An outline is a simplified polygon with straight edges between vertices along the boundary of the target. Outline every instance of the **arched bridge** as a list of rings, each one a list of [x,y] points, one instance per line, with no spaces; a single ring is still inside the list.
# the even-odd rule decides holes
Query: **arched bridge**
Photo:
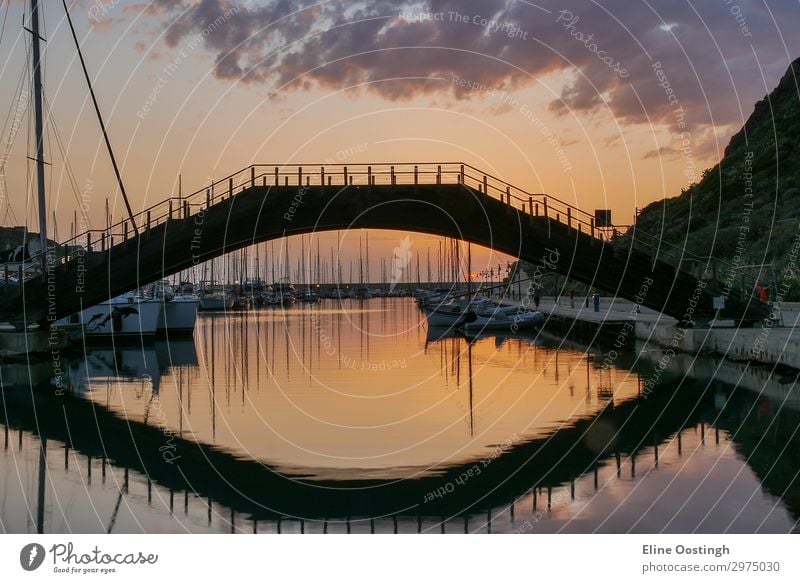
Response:
[[[402,230],[455,238],[494,249],[618,296],[627,298],[691,324],[695,320],[710,319],[714,314],[712,299],[723,287],[715,280],[694,277],[681,253],[670,255],[659,241],[646,242],[637,235],[595,225],[593,216],[548,195],[529,193],[465,164],[397,164],[298,166],[253,165],[186,197],[168,199],[136,215],[136,230],[129,219],[104,230],[87,232],[50,250],[45,275],[26,280],[22,285],[5,285],[0,293],[0,321],[23,323],[51,321],[229,252],[264,241],[309,232],[361,228]],[[742,321],[758,321],[768,316],[768,308],[752,297],[752,289],[736,294],[728,293],[722,315]]]

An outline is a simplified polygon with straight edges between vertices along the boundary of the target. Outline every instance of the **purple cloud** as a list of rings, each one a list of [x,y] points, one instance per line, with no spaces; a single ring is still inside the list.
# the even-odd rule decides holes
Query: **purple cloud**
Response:
[[[318,4],[309,2],[212,0],[168,2],[157,0],[148,7],[162,17],[168,45],[174,49],[196,41],[215,56],[214,74],[221,79],[266,84],[278,91],[300,91],[315,87],[340,90],[358,85],[391,101],[429,94],[447,95],[456,100],[471,100],[481,86],[511,89],[536,84],[543,75],[562,71],[568,80],[549,108],[558,115],[607,107],[621,123],[665,123],[677,132],[741,125],[757,100],[764,96],[777,82],[793,58],[800,54],[800,42],[791,24],[800,18],[800,5],[793,0],[763,2],[754,0],[676,2],[672,0],[633,1],[627,0],[589,1],[433,0],[405,4],[381,0],[356,3],[334,0]],[[468,87],[453,82],[454,78],[468,80]]]

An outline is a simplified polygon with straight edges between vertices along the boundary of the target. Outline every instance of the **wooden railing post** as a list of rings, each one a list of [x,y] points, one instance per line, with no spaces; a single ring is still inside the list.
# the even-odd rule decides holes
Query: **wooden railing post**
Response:
[[[594,218],[591,218],[590,220],[590,224],[591,236],[594,237],[595,237],[595,222]]]
[[[343,176],[344,180],[343,184],[346,185],[348,185],[348,171],[347,166],[344,166],[343,171]]]
[[[87,232],[87,239],[86,246],[88,251],[91,251],[92,246],[91,233],[92,232]]]
[[[298,186],[302,186],[302,167],[298,167]]]
[[[441,185],[441,165],[438,165],[437,168],[437,183],[436,181],[437,186],[440,185]]]
[[[148,210],[146,216],[146,220],[147,230],[150,230],[151,226],[151,211]]]
[[[511,205],[510,194],[511,196],[510,190],[510,186],[506,186],[506,201],[505,199],[506,204]],[[502,200],[502,194],[501,196],[501,202]]]
[[[395,185],[395,176],[394,165],[390,166],[390,183],[391,185]]]
[[[460,166],[460,181],[462,185],[465,183],[465,169],[463,164],[461,165]]]
[[[209,189],[206,189],[206,208],[208,208],[211,206],[211,202],[210,191]],[[148,229],[149,227],[149,213],[148,215]]]
[[[172,220],[173,216],[173,204],[171,198],[168,202],[168,219],[171,220]]]
[[[417,185],[418,183],[418,167],[416,164],[414,167],[414,184]]]
[[[529,196],[528,203],[528,213],[531,215],[533,215],[533,201],[532,196]]]
[[[275,185],[276,187],[279,186],[279,170],[277,166],[274,169]]]
[[[368,181],[368,185],[372,186],[372,173],[371,166],[368,166],[367,171]]]
[[[483,177],[483,190],[484,194],[488,195],[488,184],[487,177],[485,174]]]
[[[548,214],[548,208],[547,199],[545,195],[543,198],[543,202],[544,216],[546,217],[550,216]]]
[[[572,218],[571,207],[567,207],[567,224],[570,228],[571,226]]]
[[[323,186],[325,185],[325,172],[324,167],[321,167],[320,174],[321,178],[320,185]]]
[[[255,166],[251,166],[250,170],[251,178],[251,187],[255,187]]]
[[[128,237],[128,224],[126,220],[123,224],[124,240],[125,241],[127,241]]]
[[[229,193],[229,197],[232,197],[233,195],[233,177],[229,178],[229,189],[228,187]]]

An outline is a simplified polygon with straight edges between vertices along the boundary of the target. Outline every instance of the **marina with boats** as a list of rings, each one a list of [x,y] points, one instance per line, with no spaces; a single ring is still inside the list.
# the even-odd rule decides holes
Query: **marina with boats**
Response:
[[[611,209],[581,210],[575,197],[553,196],[527,175],[522,187],[467,161],[417,160],[434,138],[401,151],[406,138],[369,143],[399,156],[375,163],[349,159],[350,146],[318,163],[295,162],[305,152],[290,140],[271,150],[258,141],[222,142],[245,162],[207,161],[208,136],[195,135],[203,150],[191,164],[167,148],[159,151],[173,183],[161,178],[130,196],[111,141],[140,129],[119,121],[111,134],[95,87],[115,75],[94,77],[65,1],[62,5],[103,155],[104,177],[91,210],[78,191],[68,231],[46,172],[61,141],[55,108],[44,93],[42,1],[29,0],[24,14],[30,87],[18,85],[16,103],[31,93],[26,211],[36,209],[0,231],[0,421],[5,446],[0,453],[0,529],[16,533],[173,532],[373,532],[790,532],[800,525],[798,372],[800,368],[800,305],[782,297],[779,276],[692,252],[611,220]],[[64,156],[70,186],[80,184]],[[252,161],[279,152],[277,164]],[[290,102],[285,111],[305,112],[305,104]],[[210,7],[200,2],[187,11],[195,15]],[[160,124],[170,116],[152,112]]]

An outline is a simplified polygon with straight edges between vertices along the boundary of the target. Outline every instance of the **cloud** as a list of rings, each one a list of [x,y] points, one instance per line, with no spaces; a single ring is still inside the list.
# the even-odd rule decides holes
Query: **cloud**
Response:
[[[166,28],[165,42],[173,50],[198,40],[214,57],[214,75],[220,79],[267,85],[276,91],[337,90],[356,87],[396,102],[424,95],[448,96],[453,100],[471,100],[476,92],[452,82],[454,76],[480,85],[513,89],[535,85],[546,75],[560,72],[566,80],[549,106],[559,116],[607,108],[621,124],[653,123],[692,132],[714,126],[740,126],[752,110],[752,104],[774,86],[794,56],[800,54],[800,41],[789,25],[800,11],[796,2],[785,0],[766,4],[752,0],[737,0],[736,15],[728,3],[710,0],[691,3],[657,0],[646,3],[610,0],[602,4],[578,0],[565,9],[562,3],[546,0],[536,3],[508,0],[424,0],[406,4],[383,0],[360,2],[333,0],[320,4],[275,0],[265,2],[224,0],[176,1],[156,0],[145,6]],[[677,126],[682,107],[684,128]]]

